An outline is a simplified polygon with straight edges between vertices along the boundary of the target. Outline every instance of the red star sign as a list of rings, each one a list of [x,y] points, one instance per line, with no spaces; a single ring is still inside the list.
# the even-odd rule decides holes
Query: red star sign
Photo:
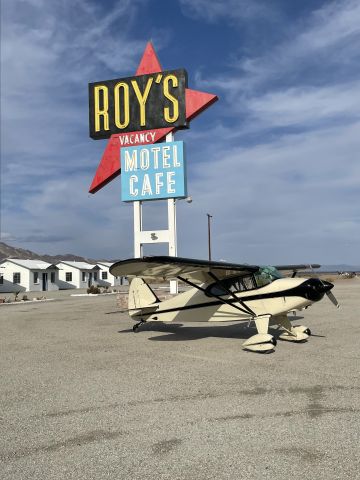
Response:
[[[89,190],[90,193],[95,193],[120,174],[121,170],[120,159],[120,149],[124,145],[125,139],[132,135],[141,134],[143,141],[138,141],[136,145],[155,143],[164,139],[168,133],[176,131],[176,127],[165,128],[150,130],[143,130],[139,132],[116,133],[111,136],[106,147]],[[211,94],[193,90],[186,88],[185,92],[186,120],[189,122],[212,104],[218,100],[218,96]],[[161,72],[162,68],[155,51],[151,42],[148,42],[141,60],[135,75],[136,76]]]

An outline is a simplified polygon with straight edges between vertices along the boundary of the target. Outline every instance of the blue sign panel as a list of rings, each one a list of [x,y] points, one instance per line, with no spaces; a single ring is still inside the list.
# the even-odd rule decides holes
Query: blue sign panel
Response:
[[[121,199],[126,202],[173,198],[183,198],[187,196],[186,172],[184,153],[184,146],[182,141],[171,142],[131,147],[123,147],[121,150]]]

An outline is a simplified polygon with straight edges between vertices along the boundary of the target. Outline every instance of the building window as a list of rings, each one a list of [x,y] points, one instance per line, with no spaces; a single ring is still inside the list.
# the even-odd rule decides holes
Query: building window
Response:
[[[97,272],[94,272],[93,275],[94,281],[97,281],[98,277],[98,276]]]
[[[33,275],[34,280],[34,284],[39,284],[39,274],[38,272],[34,272]]]
[[[85,282],[86,280],[86,272],[82,272],[82,282]]]
[[[4,281],[3,274],[0,274],[0,284],[3,285]]]
[[[51,283],[55,283],[55,272],[51,272]]]
[[[71,282],[72,280],[72,272],[66,272],[66,282]]]
[[[20,272],[17,272],[13,273],[13,283],[16,284],[20,284],[21,280],[21,277]]]
[[[107,280],[108,276],[107,272],[105,271],[103,271],[102,274],[102,278],[103,280]]]

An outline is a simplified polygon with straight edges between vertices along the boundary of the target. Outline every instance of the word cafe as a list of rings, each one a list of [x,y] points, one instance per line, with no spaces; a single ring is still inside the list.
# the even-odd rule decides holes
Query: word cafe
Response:
[[[126,147],[121,150],[121,175],[122,201],[148,200],[166,198],[177,198],[186,197],[185,166],[183,148],[183,142],[177,141],[146,146]]]

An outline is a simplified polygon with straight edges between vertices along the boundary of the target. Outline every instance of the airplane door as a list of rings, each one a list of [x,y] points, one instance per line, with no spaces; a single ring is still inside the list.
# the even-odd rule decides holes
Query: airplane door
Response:
[[[48,289],[48,273],[43,273],[42,276],[42,291],[47,291]]]

